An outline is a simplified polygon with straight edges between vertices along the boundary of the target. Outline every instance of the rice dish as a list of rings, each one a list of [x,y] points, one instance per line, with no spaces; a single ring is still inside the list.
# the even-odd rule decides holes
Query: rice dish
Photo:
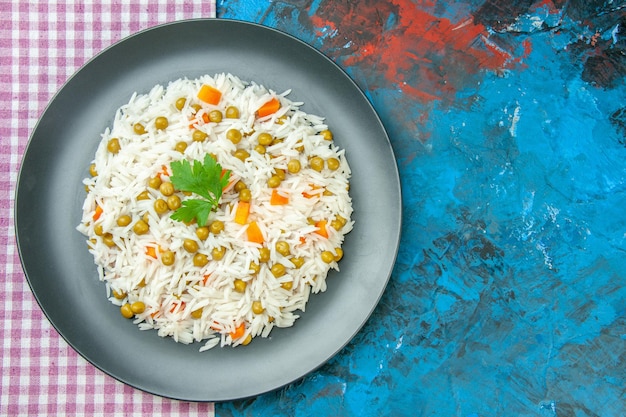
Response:
[[[254,337],[268,337],[274,327],[290,327],[304,310],[311,294],[325,291],[328,271],[339,268],[345,235],[353,229],[352,206],[349,191],[350,169],[343,150],[336,145],[324,118],[301,111],[302,103],[289,100],[289,91],[279,94],[253,82],[244,81],[229,73],[177,79],[166,85],[155,85],[147,94],[133,93],[128,103],[117,109],[112,125],[103,132],[87,177],[83,182],[87,193],[78,230],[84,234],[109,300],[142,330],[155,329],[159,335],[185,344],[200,342],[200,351],[219,346],[247,345]],[[195,168],[219,171],[218,201],[211,211],[199,209],[209,203],[196,193],[179,186],[187,174],[189,182],[206,181]],[[195,217],[181,219],[186,210],[194,212]]]

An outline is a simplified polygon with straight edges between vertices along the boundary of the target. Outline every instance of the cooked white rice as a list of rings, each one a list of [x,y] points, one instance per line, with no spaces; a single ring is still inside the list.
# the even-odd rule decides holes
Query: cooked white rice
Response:
[[[87,191],[81,224],[76,228],[86,236],[90,253],[94,256],[100,279],[106,283],[107,298],[118,307],[141,300],[146,310],[132,317],[141,330],[156,329],[159,335],[182,343],[203,342],[200,351],[217,346],[247,344],[254,336],[268,337],[273,327],[291,327],[305,307],[311,293],[326,291],[327,271],[338,268],[344,236],[353,227],[351,199],[348,193],[350,170],[344,154],[325,134],[328,128],[322,117],[304,113],[300,103],[289,101],[287,92],[278,94],[258,84],[245,82],[228,73],[194,79],[179,79],[166,86],[157,85],[147,94],[133,94],[129,102],[117,110],[112,127],[104,131],[92,165],[97,174],[84,180]],[[224,190],[219,207],[209,216],[209,222],[216,220],[224,222],[224,230],[203,240],[196,235],[197,223],[188,225],[170,218],[171,212],[159,215],[154,207],[155,200],[163,197],[159,190],[148,186],[149,179],[159,176],[166,183],[171,173],[170,162],[183,159],[202,161],[207,153],[214,155],[223,168],[232,171],[231,179],[244,181],[251,193],[249,220],[243,225],[233,222],[240,195],[232,186]],[[276,190],[290,199],[287,205],[270,205],[272,189],[267,186],[267,180],[281,170],[287,173]],[[216,106],[198,100],[197,94],[203,83],[217,88],[223,95]],[[239,118],[223,118],[221,122],[204,122],[202,115],[216,109],[224,112],[229,105],[239,109]],[[209,262],[203,267],[193,266],[193,255],[183,248],[184,239],[195,240],[199,252],[207,255]],[[273,97],[278,98],[282,107],[275,113],[259,119],[255,112]],[[263,245],[248,241],[246,231],[250,221],[256,221],[265,237]],[[337,169],[330,169],[327,162],[321,171],[313,170],[308,161],[315,156],[340,161]],[[262,132],[270,133],[276,140],[259,153],[257,137]],[[149,232],[139,235],[133,232],[133,225],[140,219],[148,220]],[[226,132],[233,128],[242,131],[242,140],[236,145],[226,138]],[[162,263],[161,255],[166,249],[175,252],[175,263],[169,267]],[[274,247],[279,240],[289,243],[290,255],[281,255]],[[298,173],[288,173],[287,162],[296,158],[302,166]],[[165,116],[170,124],[163,130],[155,129],[155,118]],[[277,278],[272,274],[271,267],[280,262],[287,272]],[[106,146],[111,138],[118,138],[120,151],[111,153]],[[264,263],[259,260],[261,246],[270,249],[270,260]],[[196,129],[208,134],[204,141],[193,141],[191,134]],[[236,149],[246,149],[250,155],[243,161],[232,155]],[[316,223],[325,220],[328,238],[319,234]],[[123,215],[131,216],[132,222],[120,227],[116,221]],[[212,250],[225,247],[223,259],[213,259]],[[237,278],[247,283],[243,292],[234,290]],[[136,134],[133,127],[137,122],[145,126],[146,134]],[[328,263],[321,259],[325,250],[336,256]],[[188,145],[183,153],[174,149],[180,141]],[[182,200],[199,197],[175,191]],[[174,105],[179,98],[186,98],[181,111]],[[291,261],[298,258],[304,262],[298,267]],[[257,273],[251,268],[251,264],[261,266]],[[136,198],[147,190],[147,199]],[[102,209],[101,215],[96,214],[97,205]],[[243,334],[235,333],[244,326]]]

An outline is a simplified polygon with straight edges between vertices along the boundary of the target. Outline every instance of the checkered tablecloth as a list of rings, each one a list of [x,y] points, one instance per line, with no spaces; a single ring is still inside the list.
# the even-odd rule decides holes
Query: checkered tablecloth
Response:
[[[54,94],[72,74],[89,59],[106,47],[137,31],[167,22],[190,18],[215,17],[215,0],[144,0],[112,1],[88,0],[0,1],[0,323],[1,351],[0,416],[167,416],[214,415],[214,404],[185,403],[162,398],[136,390],[117,381],[98,370],[73,351],[50,325],[37,304],[26,282],[16,249],[13,211],[15,188],[22,156],[30,134],[38,118]]]

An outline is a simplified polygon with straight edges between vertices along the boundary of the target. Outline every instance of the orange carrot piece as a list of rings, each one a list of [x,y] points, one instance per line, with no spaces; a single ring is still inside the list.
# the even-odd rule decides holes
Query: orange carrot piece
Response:
[[[148,247],[146,247],[146,255],[151,257],[155,259],[157,258],[156,250],[154,247],[150,246]]]
[[[327,227],[326,229],[327,221],[325,220],[320,220],[315,223],[315,226],[319,229],[314,233],[316,233],[323,237],[327,238],[329,237]]]
[[[225,174],[230,170],[226,169],[223,168],[220,175],[220,179],[222,179]]]
[[[206,287],[206,284],[211,275],[212,274],[206,274],[208,275],[204,275],[203,278],[202,282]]]
[[[165,165],[162,165],[161,167],[161,171],[160,171],[155,175],[160,178],[161,178],[162,175],[169,176],[170,176],[168,169],[169,168]]]
[[[232,170],[228,181],[228,183],[224,187],[222,191],[223,194],[231,190],[239,180],[239,178],[232,175]],[[224,169],[223,168],[220,178],[221,180],[225,174],[225,173],[230,170]]]
[[[250,204],[249,202],[239,201],[236,209],[234,221],[239,224],[242,225],[246,224],[247,220],[250,210]]]
[[[178,302],[174,302],[172,305],[172,308],[170,309],[170,313],[174,313],[179,304]],[[180,311],[184,310],[186,304],[184,301],[180,301]]]
[[[93,221],[97,221],[99,219],[103,212],[103,208],[101,206],[97,205],[96,206],[95,212],[93,216]]]
[[[270,204],[273,205],[285,205],[289,203],[289,197],[283,195],[279,193],[277,189],[273,189],[272,192],[270,200]]]
[[[246,230],[247,234],[248,241],[260,244],[264,244],[264,240],[263,235],[257,223],[256,222],[252,222],[248,225],[247,232]]]
[[[195,125],[200,125],[208,123],[210,122],[209,116],[207,113],[203,113],[201,117],[198,117],[197,114],[192,115],[189,120],[190,121],[189,128],[193,129],[197,126]]]
[[[303,191],[302,194],[305,198],[309,199],[315,197],[320,195],[317,193],[312,194],[307,192],[308,191]],[[312,191],[314,191],[320,189],[321,187],[315,184],[309,184],[310,187]]]
[[[198,99],[210,104],[217,105],[221,99],[222,93],[217,89],[211,86],[204,84],[200,89],[197,95]]]
[[[241,338],[245,333],[245,323],[241,322],[243,323],[239,324],[233,332],[230,332],[230,335],[233,340]]]
[[[268,116],[274,113],[280,109],[281,105],[280,101],[276,98],[274,97],[262,105],[257,111],[257,116],[259,117],[263,117]]]

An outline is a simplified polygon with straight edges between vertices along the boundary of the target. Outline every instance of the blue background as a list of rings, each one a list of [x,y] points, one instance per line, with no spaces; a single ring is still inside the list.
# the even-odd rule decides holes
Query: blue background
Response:
[[[294,35],[325,53],[351,75],[374,105],[388,132],[396,155],[403,189],[403,232],[397,262],[387,289],[370,320],[349,345],[323,367],[295,383],[259,397],[215,405],[218,416],[491,416],[626,416],[626,261],[626,7],[623,1],[432,1],[228,0],[218,2],[218,16],[260,23]]]

